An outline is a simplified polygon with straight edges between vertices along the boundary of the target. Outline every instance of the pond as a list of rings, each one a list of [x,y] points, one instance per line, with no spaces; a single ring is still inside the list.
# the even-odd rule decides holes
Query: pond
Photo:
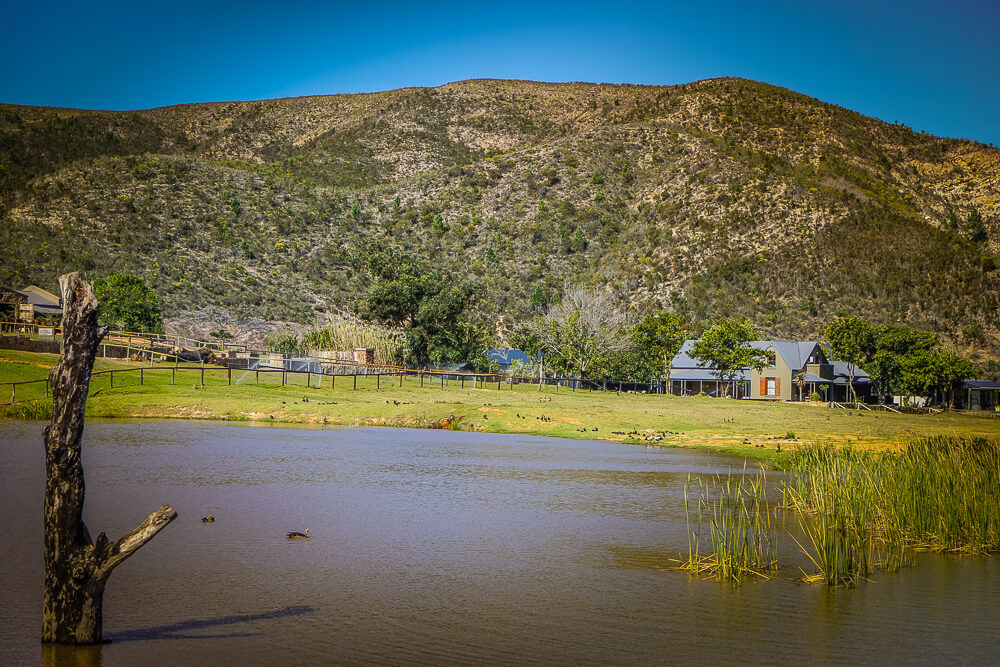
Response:
[[[994,663],[1000,653],[1000,559],[921,556],[916,566],[849,590],[793,583],[806,563],[786,539],[779,546],[779,559],[788,566],[779,579],[753,582],[735,589],[668,569],[687,547],[683,492],[687,478],[743,469],[742,460],[695,451],[523,436],[403,429],[290,428],[191,422],[93,422],[87,424],[84,447],[88,527],[117,539],[165,501],[174,505],[180,517],[112,575],[105,595],[104,630],[111,643],[86,651],[46,653],[48,663],[135,665],[386,663],[616,664],[749,662],[754,663]],[[44,458],[40,423],[0,422],[0,558],[0,665],[41,664],[40,632]],[[309,540],[287,540],[285,532],[308,529]]]

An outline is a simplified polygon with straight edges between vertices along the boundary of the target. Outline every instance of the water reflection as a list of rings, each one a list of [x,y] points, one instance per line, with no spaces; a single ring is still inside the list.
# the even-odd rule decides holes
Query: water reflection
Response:
[[[102,651],[103,645],[77,646],[68,646],[53,644],[42,644],[41,653],[41,664],[45,667],[102,667]]]

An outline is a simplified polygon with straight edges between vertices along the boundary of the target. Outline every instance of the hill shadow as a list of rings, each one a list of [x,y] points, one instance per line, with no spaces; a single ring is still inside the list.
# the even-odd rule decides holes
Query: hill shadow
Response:
[[[207,634],[187,634],[189,631],[217,627],[309,614],[314,612],[314,607],[307,605],[299,605],[260,613],[228,616],[210,619],[193,619],[167,625],[124,631],[105,635],[105,641],[113,643],[135,641],[181,639],[215,639],[260,636],[262,632],[238,632]]]

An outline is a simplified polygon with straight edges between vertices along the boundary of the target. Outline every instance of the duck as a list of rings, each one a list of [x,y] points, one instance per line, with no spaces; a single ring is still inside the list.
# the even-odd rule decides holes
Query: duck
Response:
[[[215,521],[215,519],[213,515],[208,515],[204,517],[202,517],[201,521],[205,523],[211,523]]]
[[[306,539],[310,537],[309,536],[310,530],[306,529],[304,533],[295,531],[289,532],[287,534],[287,539],[297,539],[302,538]]]

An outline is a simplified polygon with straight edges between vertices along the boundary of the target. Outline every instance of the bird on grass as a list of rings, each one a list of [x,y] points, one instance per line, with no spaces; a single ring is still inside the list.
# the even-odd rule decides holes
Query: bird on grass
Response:
[[[287,539],[308,539],[309,537],[310,530],[306,529],[304,533],[295,531],[289,532],[287,534]]]
[[[211,523],[215,521],[215,520],[214,516],[210,515],[209,515],[202,518],[201,521],[205,523]]]

